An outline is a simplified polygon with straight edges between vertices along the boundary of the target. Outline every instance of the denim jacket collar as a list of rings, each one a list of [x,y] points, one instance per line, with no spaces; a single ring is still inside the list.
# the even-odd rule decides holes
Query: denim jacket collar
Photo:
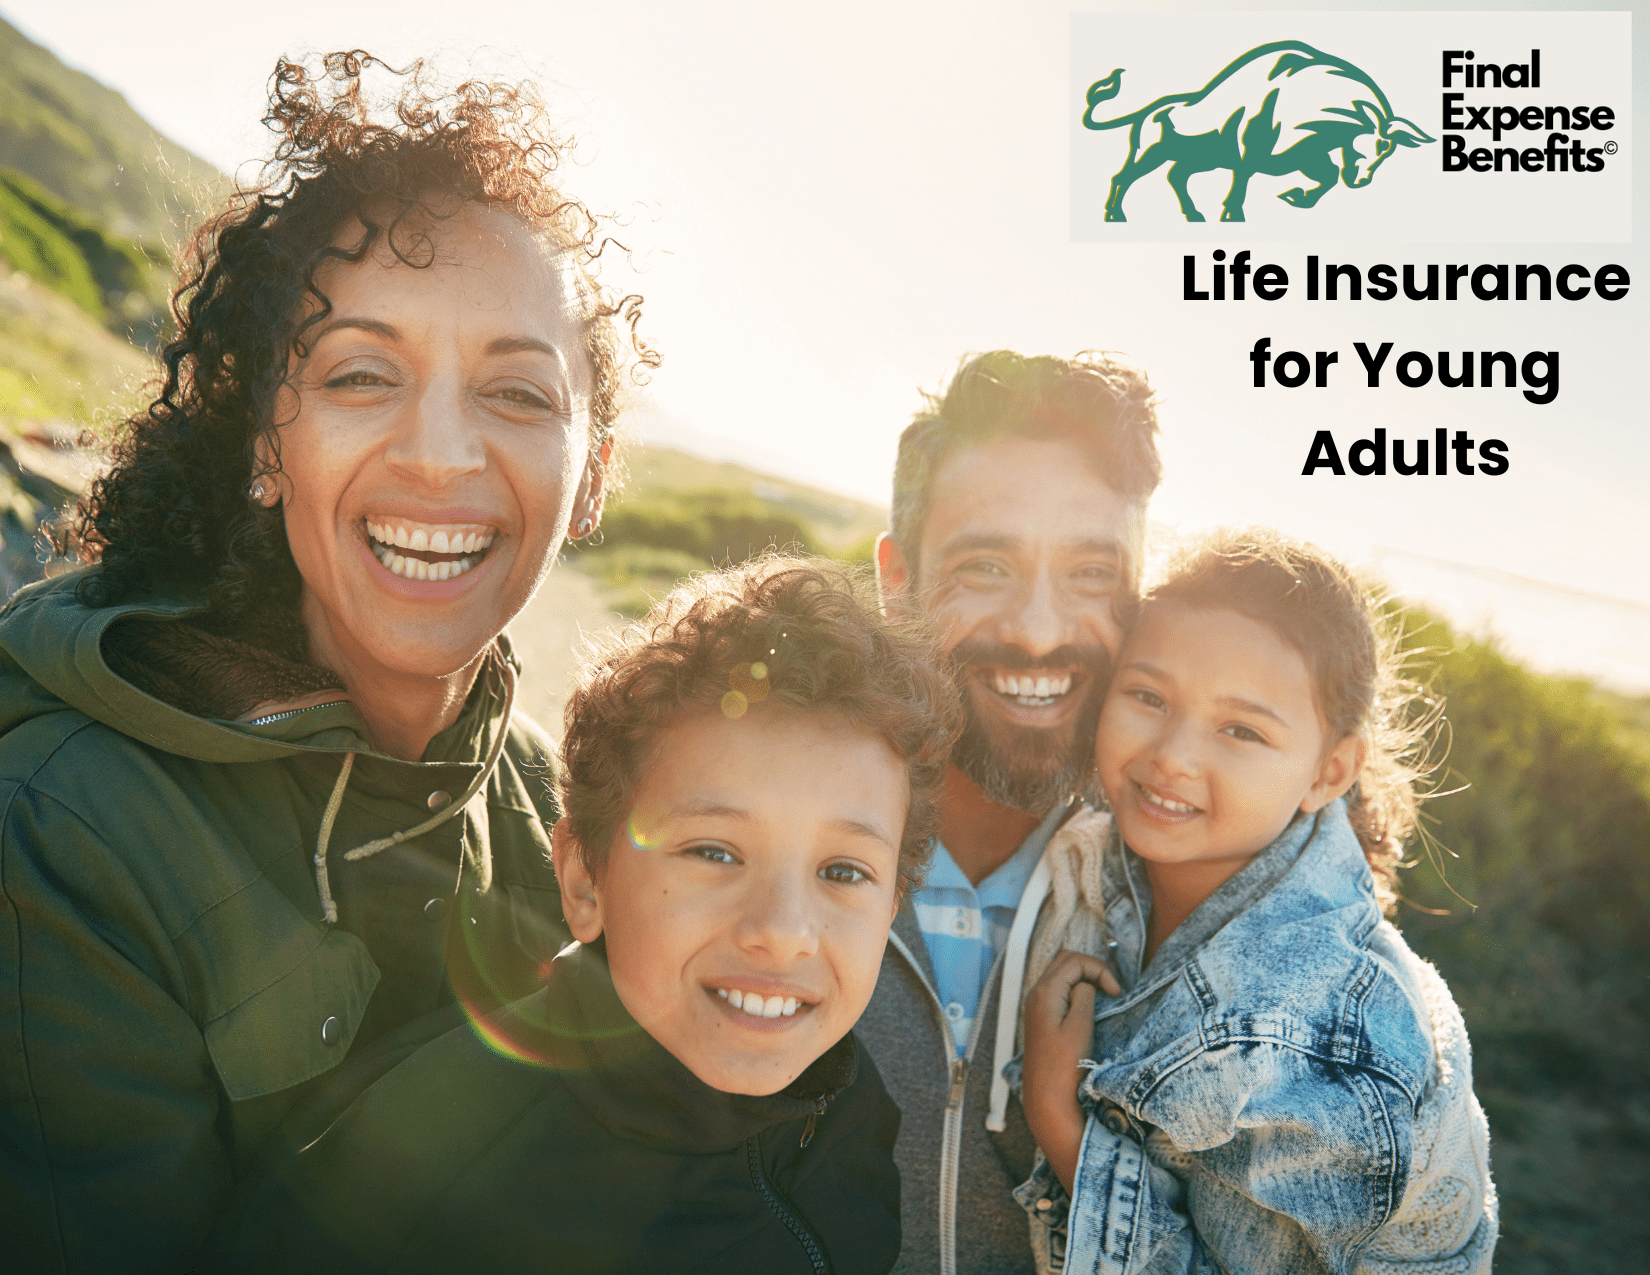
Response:
[[[1318,814],[1297,816],[1277,838],[1223,884],[1174,930],[1142,970],[1141,966],[1152,903],[1151,887],[1142,860],[1113,833],[1104,853],[1102,873],[1108,927],[1118,944],[1117,965],[1127,993],[1117,1007],[1130,1003],[1172,979],[1198,949],[1269,894],[1296,865],[1320,824],[1343,808],[1338,801]],[[1343,880],[1355,880],[1358,874],[1354,864]]]
[[[1367,863],[1347,817],[1344,800],[1337,800],[1314,815],[1298,815],[1275,840],[1206,899],[1168,938],[1142,970],[1142,959],[1153,898],[1142,860],[1113,833],[1105,849],[1102,868],[1107,926],[1118,946],[1114,957],[1125,995],[1101,1007],[1100,1018],[1127,1010],[1182,975],[1189,963],[1217,952],[1239,953],[1250,943],[1268,940],[1293,921],[1333,914],[1343,935],[1358,945],[1381,920]]]

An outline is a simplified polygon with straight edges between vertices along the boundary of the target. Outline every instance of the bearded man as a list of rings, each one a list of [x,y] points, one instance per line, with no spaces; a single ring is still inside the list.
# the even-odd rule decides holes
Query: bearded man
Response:
[[[1162,476],[1151,390],[1141,373],[1100,356],[1030,357],[1001,350],[969,358],[941,395],[931,396],[900,439],[890,530],[877,541],[877,570],[885,605],[925,614],[939,633],[966,707],[967,726],[953,756],[941,809],[940,838],[925,887],[901,904],[873,1000],[856,1029],[904,1116],[896,1151],[902,1182],[902,1272],[1031,1272],[1034,1268],[1025,1213],[1010,1193],[1032,1173],[1035,1146],[1018,1103],[999,1080],[993,1102],[994,1040],[1018,1022],[1020,988],[1000,1006],[1005,948],[1022,905],[1034,921],[1038,903],[1026,893],[1050,838],[1090,791],[1098,710],[1138,587],[1146,504]]]

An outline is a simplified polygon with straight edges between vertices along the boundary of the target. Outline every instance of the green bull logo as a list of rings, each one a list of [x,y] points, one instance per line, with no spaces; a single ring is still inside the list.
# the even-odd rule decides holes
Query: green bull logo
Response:
[[[1296,208],[1312,208],[1339,180],[1353,190],[1367,185],[1382,162],[1400,146],[1414,147],[1436,141],[1417,126],[1393,114],[1384,92],[1361,69],[1299,41],[1280,41],[1259,46],[1239,56],[1197,92],[1162,97],[1129,115],[1097,121],[1094,108],[1121,92],[1122,68],[1090,86],[1082,122],[1090,130],[1130,129],[1129,157],[1112,178],[1104,220],[1124,222],[1123,200],[1134,181],[1168,164],[1167,180],[1188,222],[1206,221],[1188,193],[1189,178],[1221,168],[1232,171],[1232,183],[1221,209],[1221,221],[1243,221],[1247,184],[1256,173],[1278,176],[1298,174],[1309,183],[1280,193],[1279,198]]]

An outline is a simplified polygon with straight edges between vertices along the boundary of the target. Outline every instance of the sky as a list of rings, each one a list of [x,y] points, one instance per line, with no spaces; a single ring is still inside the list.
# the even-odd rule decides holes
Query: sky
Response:
[[[567,190],[616,218],[634,269],[614,270],[609,283],[645,294],[645,332],[665,356],[636,413],[638,433],[886,504],[898,431],[967,352],[1008,346],[1027,352],[1117,351],[1147,371],[1159,396],[1166,479],[1151,508],[1154,521],[1180,530],[1223,523],[1269,522],[1355,558],[1419,556],[1650,606],[1644,527],[1650,504],[1650,435],[1642,402],[1647,328],[1643,300],[1517,306],[1474,301],[1388,311],[1284,301],[1190,305],[1181,298],[1182,255],[1245,248],[1298,274],[1308,250],[1342,261],[1620,263],[1639,279],[1643,253],[1635,243],[1288,243],[1208,225],[1204,242],[1083,242],[1072,239],[1073,25],[1071,4],[844,0],[828,7],[741,3],[454,3],[287,0],[279,5],[0,0],[3,15],[67,62],[117,89],[157,128],[224,169],[250,175],[269,144],[260,126],[266,82],[278,56],[361,46],[393,61],[426,54],[449,76],[477,71],[537,80],[578,148]],[[1510,390],[1366,389],[1351,344],[1387,339],[1404,349],[1561,349],[1560,397],[1543,407]],[[1300,473],[1316,429],[1331,426],[1342,448],[1377,429],[1426,438],[1437,424],[1507,441],[1511,465],[1502,477],[1362,478]],[[1276,350],[1340,349],[1343,366],[1325,390],[1251,386],[1250,344],[1264,334]],[[1324,203],[1369,211],[1419,156],[1400,151],[1367,190],[1334,189]],[[1189,26],[1202,11],[1382,9],[1363,5],[1184,5]],[[1167,199],[1158,176],[1143,180],[1130,200]],[[1618,134],[1630,163],[1631,118]],[[1641,54],[1635,97],[1647,101]],[[1632,175],[1643,208],[1643,169]]]

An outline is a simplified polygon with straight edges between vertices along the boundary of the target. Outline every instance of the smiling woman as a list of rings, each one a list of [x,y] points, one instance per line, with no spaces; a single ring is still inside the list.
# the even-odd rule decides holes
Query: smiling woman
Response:
[[[511,709],[517,668],[503,629],[534,594],[565,538],[595,529],[611,469],[626,328],[640,366],[658,359],[633,337],[640,299],[612,297],[597,284],[598,222],[552,180],[565,152],[530,88],[470,82],[445,95],[358,52],[276,67],[268,118],[278,144],[264,184],[242,192],[195,236],[175,298],[178,326],[156,400],[118,433],[112,465],[71,529],[87,568],[17,594],[0,616],[0,942],[15,971],[0,994],[0,1171],[14,1207],[7,1252],[25,1269],[167,1271],[190,1268],[239,1172],[282,1115],[348,1056],[455,998],[480,1011],[526,992],[567,937],[550,864],[549,738]]]
[[[428,249],[427,263],[414,267],[397,256],[389,240],[361,248],[368,232],[359,216],[341,230],[332,245],[349,255],[327,259],[315,277],[332,313],[312,329],[275,401],[279,427],[257,439],[264,504],[281,507],[290,555],[303,582],[301,608],[313,660],[340,672],[382,746],[411,760],[456,709],[490,643],[536,590],[567,530],[592,524],[601,510],[604,437],[592,453],[591,401],[594,376],[584,345],[585,311],[575,263],[511,212],[472,203],[442,214],[418,207],[407,217]]]

